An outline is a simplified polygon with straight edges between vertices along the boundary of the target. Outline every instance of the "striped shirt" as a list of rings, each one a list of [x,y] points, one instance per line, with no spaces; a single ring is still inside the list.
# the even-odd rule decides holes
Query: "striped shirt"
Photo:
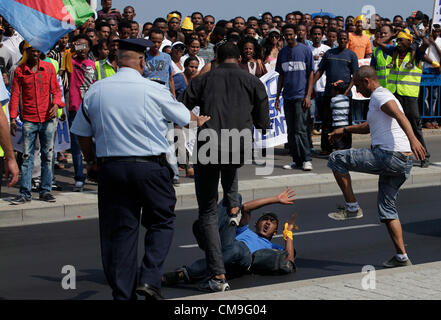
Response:
[[[333,127],[349,126],[349,120],[350,104],[349,97],[346,96],[342,94],[339,94],[331,99],[331,104],[332,116],[333,124],[332,122]]]

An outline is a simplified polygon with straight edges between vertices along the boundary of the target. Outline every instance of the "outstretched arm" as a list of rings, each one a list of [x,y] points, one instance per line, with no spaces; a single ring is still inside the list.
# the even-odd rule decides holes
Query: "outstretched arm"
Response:
[[[251,217],[251,213],[252,211],[263,207],[267,205],[278,203],[288,205],[292,205],[295,200],[295,193],[293,189],[288,188],[283,192],[276,196],[266,198],[262,198],[250,201],[243,204],[242,211],[242,217],[238,227],[241,227],[249,224]]]

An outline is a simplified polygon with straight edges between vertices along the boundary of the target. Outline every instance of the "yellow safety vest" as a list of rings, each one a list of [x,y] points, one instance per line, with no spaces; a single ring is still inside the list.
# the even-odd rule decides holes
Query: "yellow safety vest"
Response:
[[[48,60],[49,58],[49,62],[54,66],[57,76],[59,72],[59,65],[57,61],[51,58],[47,57]],[[60,118],[63,112],[63,110],[59,108],[57,112],[57,118]],[[51,96],[51,100],[52,102],[52,98]]]
[[[397,57],[396,63],[396,67],[390,70],[390,73],[388,78],[387,87],[392,93],[396,93],[401,96],[414,97],[418,98],[420,90],[420,84],[423,72],[422,70],[421,63],[417,66],[412,69],[406,69],[406,64],[411,62],[411,54],[409,51],[399,66],[399,57]]]
[[[113,67],[108,61],[107,59],[105,60],[103,60],[95,62],[96,70],[96,79],[99,80],[104,79],[108,77],[112,76],[116,73]]]
[[[379,81],[382,87],[386,88],[387,86],[387,80],[389,76],[391,70],[386,67],[390,64],[391,64],[393,58],[392,57],[388,55],[386,59],[384,58],[384,54],[382,50],[379,48],[375,48],[374,51],[374,56],[376,59],[376,70]]]
[[[4,157],[4,151],[0,145],[0,157]],[[5,112],[6,115],[6,108],[8,104],[6,102],[6,104],[2,106],[3,112]]]

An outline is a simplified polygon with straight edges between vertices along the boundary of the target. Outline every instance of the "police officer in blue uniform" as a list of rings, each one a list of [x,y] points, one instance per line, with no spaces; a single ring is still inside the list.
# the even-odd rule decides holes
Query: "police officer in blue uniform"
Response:
[[[185,127],[191,121],[197,121],[198,126],[209,120],[209,117],[195,117],[185,106],[174,99],[166,87],[142,77],[145,65],[145,54],[152,44],[149,40],[141,39],[121,40],[118,61],[120,69],[114,76],[102,80],[92,85],[84,98],[82,106],[71,128],[72,132],[79,136],[80,144],[88,165],[88,174],[90,178],[97,174],[98,184],[98,202],[101,248],[103,268],[115,300],[137,299],[137,293],[148,299],[162,299],[160,291],[163,264],[172,241],[174,226],[176,196],[172,183],[172,172],[167,163],[166,157],[169,147],[166,137],[168,120]],[[147,230],[145,238],[145,252],[139,271],[137,262],[139,221]],[[92,138],[96,139],[96,151]]]

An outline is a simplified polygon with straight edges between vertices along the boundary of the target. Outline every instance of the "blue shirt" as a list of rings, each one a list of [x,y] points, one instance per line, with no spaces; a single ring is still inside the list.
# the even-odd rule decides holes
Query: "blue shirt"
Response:
[[[308,78],[313,69],[313,57],[311,49],[301,43],[297,43],[297,45],[293,48],[286,46],[279,52],[275,71],[282,75],[283,75],[283,98],[287,100],[304,99],[307,93]]]
[[[161,52],[160,51],[158,56],[152,56],[147,53],[146,60],[146,65],[143,77],[156,81],[161,81],[168,89],[169,85],[169,80],[170,76],[173,72],[173,69],[171,61],[171,55]]]
[[[271,249],[284,250],[280,245],[271,243],[270,241],[265,238],[261,237],[256,233],[249,229],[248,225],[240,228],[237,228],[236,233],[236,240],[244,242],[250,250],[251,254],[258,250],[263,249]]]
[[[71,131],[77,135],[87,137],[94,136],[96,140],[96,151],[97,157],[127,156],[153,156],[168,152],[169,146],[166,137],[168,129],[167,121],[173,122],[180,126],[186,126],[190,121],[190,112],[183,104],[175,100],[167,88],[159,84],[143,78],[138,71],[130,68],[122,68],[113,76],[99,81],[93,84],[85,95],[82,105],[75,118]],[[86,119],[85,114],[90,118],[90,124]]]
[[[319,70],[322,70],[326,72],[326,79],[325,96],[331,96],[332,92],[332,83],[341,80],[348,84],[352,81],[352,77],[359,68],[358,59],[356,55],[352,50],[346,49],[341,51],[340,48],[335,48],[327,51],[319,65]]]
[[[178,73],[173,76],[173,78],[175,89],[175,93],[177,98],[179,99],[180,95],[184,93],[184,92],[187,88],[188,87],[183,74],[182,73]]]

